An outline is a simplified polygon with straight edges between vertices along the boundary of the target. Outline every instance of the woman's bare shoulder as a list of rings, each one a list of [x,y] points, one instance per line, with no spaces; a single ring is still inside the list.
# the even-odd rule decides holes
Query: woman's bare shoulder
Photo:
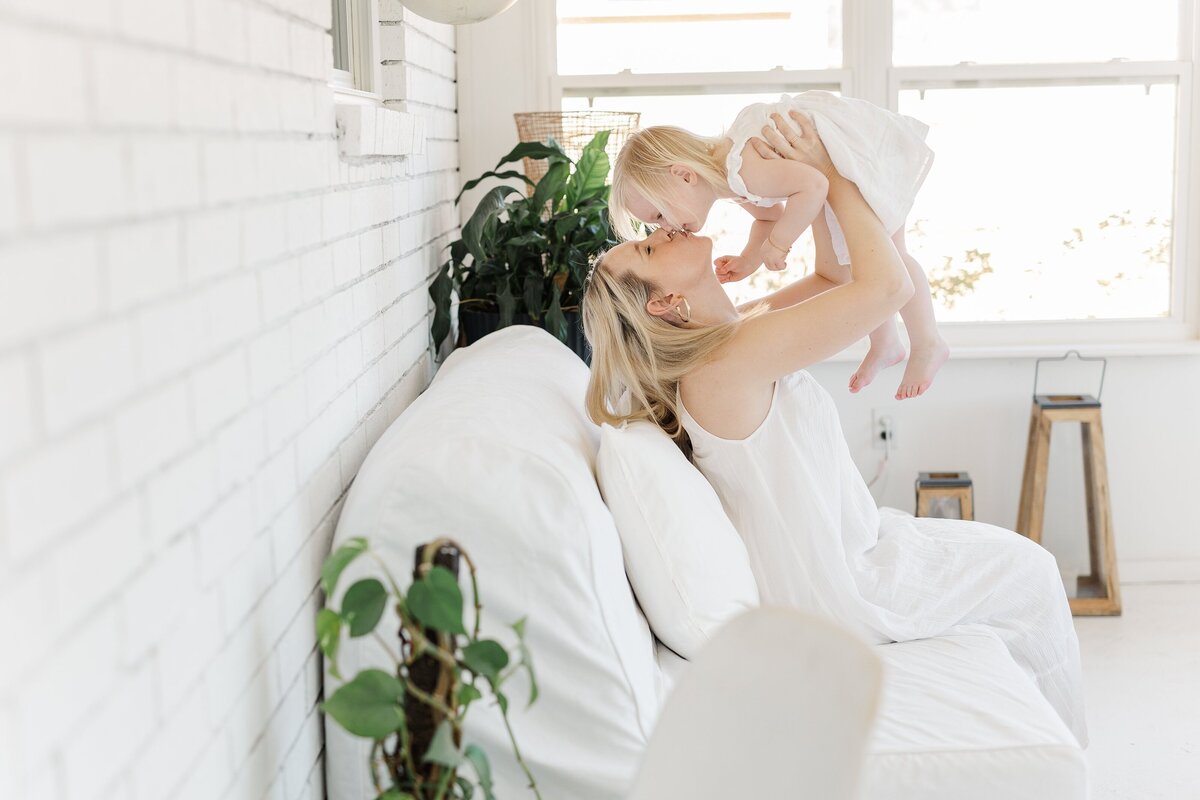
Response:
[[[680,396],[687,411],[697,423],[707,431],[721,438],[736,439],[744,438],[758,428],[770,407],[774,385],[773,381],[763,381],[751,372],[738,367],[736,346],[732,348],[737,338],[737,334],[714,353],[712,360],[688,374],[680,381]]]

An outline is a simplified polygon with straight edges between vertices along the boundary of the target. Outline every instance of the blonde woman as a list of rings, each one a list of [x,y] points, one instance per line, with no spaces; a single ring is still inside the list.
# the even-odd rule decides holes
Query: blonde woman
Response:
[[[747,307],[734,307],[711,266],[711,241],[702,236],[660,228],[644,239],[627,241],[605,253],[595,264],[582,302],[585,333],[593,350],[587,412],[597,424],[649,419],[671,436],[712,484],[747,547],[763,603],[792,606],[830,616],[875,642],[903,641],[954,632],[972,632],[1002,640],[1083,745],[1087,740],[1081,694],[1079,650],[1065,593],[1053,555],[1013,531],[978,522],[916,518],[893,509],[877,507],[850,456],[831,397],[804,369],[846,348],[897,311],[913,294],[912,282],[890,237],[853,182],[838,174],[808,118],[794,114],[794,129],[780,118],[762,133],[772,145],[753,144],[763,158],[787,157],[817,169],[829,180],[828,199],[845,233],[853,265],[853,280],[837,285],[813,273]],[[816,228],[818,257],[827,256],[831,245],[826,228]]]

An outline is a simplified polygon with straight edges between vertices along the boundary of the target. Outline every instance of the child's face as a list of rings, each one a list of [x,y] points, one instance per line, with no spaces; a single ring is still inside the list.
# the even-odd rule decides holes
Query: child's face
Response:
[[[691,233],[701,230],[715,200],[715,193],[689,168],[678,165],[672,168],[670,180],[674,202],[667,202],[665,208],[660,208],[635,189],[628,199],[627,208],[636,218],[645,223],[670,229],[681,229]]]

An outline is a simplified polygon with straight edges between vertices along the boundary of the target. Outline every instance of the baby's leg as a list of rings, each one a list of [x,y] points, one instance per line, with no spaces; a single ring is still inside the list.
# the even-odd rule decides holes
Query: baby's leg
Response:
[[[903,360],[905,351],[893,316],[870,333],[870,349],[848,383],[850,391],[856,393],[872,382],[878,372]],[[816,252],[815,272],[840,286],[851,279],[851,266],[839,264],[832,242],[832,237],[824,213],[818,213],[812,225]]]
[[[949,357],[949,348],[938,331],[927,279],[921,265],[906,251],[903,226],[892,237],[908,271],[914,287],[912,298],[902,308],[900,313],[905,323],[910,343],[910,352],[906,369],[896,394],[896,399],[905,399],[921,395],[931,384],[935,375]]]

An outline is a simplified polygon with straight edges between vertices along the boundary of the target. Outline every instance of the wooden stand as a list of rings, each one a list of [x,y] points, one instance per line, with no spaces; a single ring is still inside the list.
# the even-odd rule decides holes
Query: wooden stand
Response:
[[[1034,395],[1029,436],[1016,530],[1040,544],[1043,531],[1048,466],[1052,425],[1057,422],[1079,422],[1081,426],[1087,510],[1090,573],[1077,579],[1076,596],[1069,600],[1074,615],[1120,615],[1121,607],[1113,534],[1100,401],[1091,395]]]
[[[965,472],[921,472],[916,482],[916,517],[936,516],[946,518],[973,520],[973,487],[969,474]],[[943,506],[946,499],[953,500],[957,508],[957,514],[931,513],[939,506]]]

